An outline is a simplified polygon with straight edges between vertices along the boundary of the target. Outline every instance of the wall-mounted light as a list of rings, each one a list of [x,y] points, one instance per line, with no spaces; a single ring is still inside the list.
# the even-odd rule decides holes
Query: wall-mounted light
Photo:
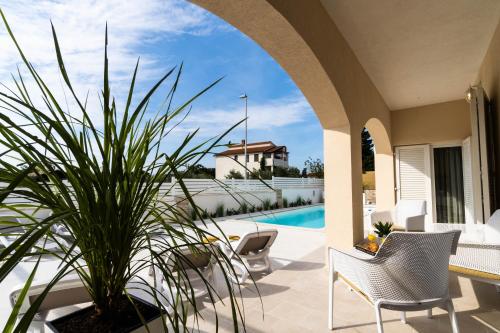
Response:
[[[474,92],[474,88],[472,86],[468,88],[465,94],[465,98],[468,103],[470,103],[472,99]]]

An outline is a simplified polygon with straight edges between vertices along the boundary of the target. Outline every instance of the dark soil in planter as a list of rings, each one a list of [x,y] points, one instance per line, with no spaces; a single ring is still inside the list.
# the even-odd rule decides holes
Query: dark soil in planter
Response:
[[[97,332],[110,333],[125,333],[137,329],[143,325],[141,320],[137,314],[136,309],[125,296],[119,300],[118,309],[117,313],[112,317],[97,317],[93,305],[52,321],[48,323],[51,328],[54,332],[65,333],[93,333]],[[143,317],[145,322],[147,323],[159,317],[161,313],[159,308],[138,298],[132,297],[135,305]]]

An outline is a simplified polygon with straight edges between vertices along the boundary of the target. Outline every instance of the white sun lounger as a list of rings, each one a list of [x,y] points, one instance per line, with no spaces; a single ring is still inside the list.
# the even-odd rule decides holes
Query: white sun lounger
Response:
[[[497,210],[489,219],[486,224],[449,224],[435,223],[427,226],[425,230],[432,231],[458,230],[462,231],[456,254],[451,256],[449,270],[465,277],[495,285],[498,292],[500,292],[500,210]]]
[[[236,277],[230,268],[226,268],[234,283],[244,283],[248,277],[250,272],[257,272],[270,271],[271,265],[269,258],[269,252],[278,234],[278,230],[272,229],[270,230],[262,230],[248,233],[242,236],[238,241],[227,244],[223,242],[219,242],[222,250],[231,261],[232,266],[236,272]]]

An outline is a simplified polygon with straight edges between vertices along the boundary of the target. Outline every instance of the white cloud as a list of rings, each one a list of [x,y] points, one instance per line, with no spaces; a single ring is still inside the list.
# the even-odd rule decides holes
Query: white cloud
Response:
[[[112,80],[112,92],[118,101],[124,99],[137,57],[141,56],[140,78],[144,81],[156,78],[165,72],[168,60],[158,58],[143,47],[156,42],[160,39],[171,39],[183,34],[203,35],[209,34],[218,29],[226,29],[206,11],[184,1],[172,0],[108,0],[104,1],[90,0],[31,0],[0,0],[0,5],[19,43],[29,59],[50,88],[56,91],[56,96],[63,101],[61,78],[57,67],[50,25],[50,19],[55,26],[65,62],[73,84],[82,99],[88,90],[91,98],[89,104],[93,116],[99,118],[100,113],[97,95],[102,85],[104,33],[106,21],[109,28],[109,42],[110,76]],[[21,60],[2,22],[0,26],[0,81],[12,87],[9,74],[16,71],[16,66],[21,64]]]
[[[248,107],[248,130],[272,130],[278,128],[303,122],[311,115],[311,107],[302,95],[297,94],[262,103],[253,104],[250,97]],[[226,109],[213,109],[201,110],[198,106],[195,113],[190,115],[181,125],[178,130],[187,131],[192,131],[200,127],[201,134],[210,135],[220,134],[243,119],[244,119],[244,112],[243,103],[231,106]]]

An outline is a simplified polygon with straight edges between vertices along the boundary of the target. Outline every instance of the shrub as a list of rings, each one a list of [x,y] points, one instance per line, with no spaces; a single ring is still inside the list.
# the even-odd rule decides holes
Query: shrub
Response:
[[[288,207],[288,199],[287,198],[283,198],[283,207],[286,208]]]
[[[311,199],[307,199],[307,205],[311,205],[312,204],[312,200]]]
[[[248,211],[248,204],[245,202],[244,202],[240,205],[240,209],[241,213],[246,214]]]
[[[269,210],[271,206],[271,200],[269,199],[265,199],[265,201],[264,199],[262,203],[263,205],[263,210]]]
[[[304,200],[301,196],[297,196],[295,203],[295,206],[299,206],[304,205],[305,201]]]
[[[216,217],[223,217],[224,215],[224,204],[220,203],[218,205],[217,203],[215,214]]]
[[[256,209],[255,206],[252,205],[249,209],[250,214],[251,213],[254,213]]]

